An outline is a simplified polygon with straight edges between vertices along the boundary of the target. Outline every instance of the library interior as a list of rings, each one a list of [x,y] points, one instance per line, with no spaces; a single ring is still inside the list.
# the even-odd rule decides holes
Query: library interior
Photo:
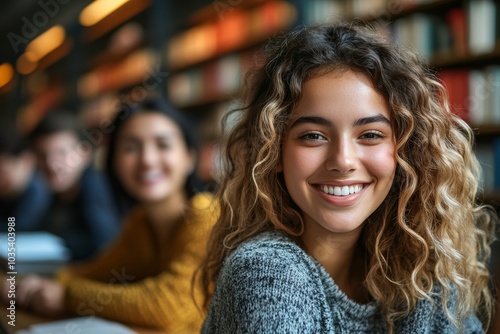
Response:
[[[81,332],[154,333],[174,317],[195,319],[186,332],[202,323],[188,306],[184,313],[177,312],[175,303],[188,303],[180,297],[173,297],[151,277],[167,279],[169,267],[160,261],[171,261],[179,274],[176,281],[187,291],[190,282],[187,275],[195,269],[196,256],[202,256],[193,240],[205,243],[202,235],[188,226],[185,230],[145,230],[138,223],[145,211],[131,209],[138,204],[161,217],[187,220],[186,215],[175,217],[154,205],[156,193],[143,191],[161,177],[161,171],[151,169],[141,174],[132,170],[132,156],[138,147],[159,139],[151,137],[157,129],[175,129],[183,140],[167,137],[161,145],[187,150],[172,157],[178,165],[180,160],[189,174],[165,159],[165,170],[173,170],[180,183],[191,182],[190,187],[198,192],[215,193],[222,168],[221,149],[224,133],[221,123],[229,111],[240,108],[246,73],[259,63],[257,56],[269,38],[302,26],[314,26],[342,20],[360,22],[384,38],[419,54],[445,88],[450,109],[470,126],[474,134],[473,149],[481,168],[476,201],[500,212],[500,2],[496,0],[198,0],[194,1],[152,0],[25,0],[0,2],[0,222],[0,258],[8,276],[18,281],[13,291],[17,299],[2,298],[8,310],[1,323],[6,332],[41,333],[73,328],[86,328]],[[53,312],[37,312],[32,306],[24,308],[21,287],[50,281],[55,277],[67,290],[82,317],[69,319],[54,306]],[[93,303],[81,296],[94,288],[90,279],[105,281],[105,288],[148,279],[150,298],[164,298],[156,307],[165,309],[151,312],[144,301],[123,313],[115,303],[125,303],[143,290],[131,291],[122,299],[118,290],[93,290]],[[500,290],[500,244],[492,242],[489,269]],[[183,199],[168,204],[196,208],[206,199],[189,194],[192,204]],[[182,126],[188,124],[199,152],[195,163],[190,155],[191,143]],[[161,240],[158,235],[169,234],[176,240],[169,249],[160,249]],[[173,248],[181,239],[191,255],[177,255]],[[500,333],[500,316],[493,316],[490,333]],[[135,237],[148,247],[131,249],[127,242]],[[133,264],[123,266],[118,258],[124,254],[133,259]],[[115,245],[106,257],[96,257],[111,244]],[[65,270],[67,264],[93,262]],[[60,285],[54,285],[51,294],[61,293]],[[211,213],[203,213],[207,220],[216,220]],[[21,278],[34,274],[36,278],[26,281]],[[74,278],[80,275],[87,276],[86,282]],[[126,132],[131,134],[125,145],[123,137]],[[116,200],[116,189],[124,193]],[[141,113],[140,109],[162,112]]]

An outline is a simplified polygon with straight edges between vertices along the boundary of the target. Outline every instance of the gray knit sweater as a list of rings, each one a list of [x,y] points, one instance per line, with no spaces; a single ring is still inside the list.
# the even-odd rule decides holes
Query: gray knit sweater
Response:
[[[359,304],[349,299],[337,286],[323,267],[288,237],[278,232],[267,232],[249,240],[240,246],[227,257],[219,275],[209,312],[202,329],[202,334],[271,333],[387,333],[387,328],[376,303]],[[434,309],[429,301],[421,300],[409,316],[397,322],[395,333],[419,334],[424,333],[457,333],[442,309],[438,293],[434,297]],[[474,316],[469,316],[463,325],[463,333],[484,333],[480,321]],[[450,310],[454,308],[455,301],[449,301]]]

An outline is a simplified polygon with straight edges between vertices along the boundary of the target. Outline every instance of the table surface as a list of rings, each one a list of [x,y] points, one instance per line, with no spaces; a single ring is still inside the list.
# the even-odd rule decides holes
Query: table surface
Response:
[[[32,325],[51,321],[62,320],[60,319],[54,319],[45,317],[38,315],[33,314],[23,310],[16,309],[16,319],[15,326],[8,325],[9,318],[4,315],[0,317],[1,318],[0,322],[3,327],[7,330],[7,334],[15,334],[16,331],[23,329],[28,329]],[[126,326],[135,331],[139,334],[164,334],[165,332],[159,330],[155,330],[142,328],[135,326],[126,324]],[[0,305],[4,310],[3,315],[5,312],[5,305]],[[3,334],[1,327],[0,329],[0,333]]]

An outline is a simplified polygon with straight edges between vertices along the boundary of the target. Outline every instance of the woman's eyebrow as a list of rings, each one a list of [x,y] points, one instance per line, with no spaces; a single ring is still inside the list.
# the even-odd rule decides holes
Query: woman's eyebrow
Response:
[[[322,117],[314,116],[302,116],[298,118],[297,118],[291,126],[291,128],[292,128],[301,124],[305,124],[310,123],[314,124],[323,125],[330,127],[334,124],[333,123],[327,119]]]
[[[172,132],[161,132],[159,133],[154,133],[150,136],[154,139],[159,140],[157,139],[164,140],[169,140],[178,136],[176,133]],[[122,136],[122,139],[128,141],[141,141],[143,137],[133,134],[130,134]]]
[[[309,123],[327,126],[330,127],[334,124],[331,121],[325,118],[317,116],[301,116],[295,120],[291,127],[292,128],[301,124],[305,124]],[[386,124],[390,126],[391,124],[388,118],[381,114],[377,115],[358,119],[353,123],[353,126],[360,126],[372,123],[376,123],[381,122]]]
[[[354,122],[353,126],[360,126],[372,123],[376,123],[380,122],[385,123],[390,126],[392,124],[391,123],[388,118],[387,118],[381,114],[377,115],[358,119]]]

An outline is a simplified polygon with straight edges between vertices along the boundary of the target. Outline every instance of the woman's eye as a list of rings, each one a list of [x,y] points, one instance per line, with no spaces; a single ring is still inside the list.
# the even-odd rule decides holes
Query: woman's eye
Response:
[[[137,152],[139,150],[139,146],[135,145],[127,145],[123,147],[123,151],[128,153],[129,152]]]
[[[359,137],[362,139],[374,140],[384,138],[385,136],[380,132],[368,132],[363,134]]]
[[[158,145],[159,148],[162,149],[169,149],[171,147],[170,143],[164,142],[159,142]]]
[[[304,133],[306,134],[302,134],[299,138],[303,140],[313,141],[317,141],[324,140],[327,139],[322,135],[318,133]]]

